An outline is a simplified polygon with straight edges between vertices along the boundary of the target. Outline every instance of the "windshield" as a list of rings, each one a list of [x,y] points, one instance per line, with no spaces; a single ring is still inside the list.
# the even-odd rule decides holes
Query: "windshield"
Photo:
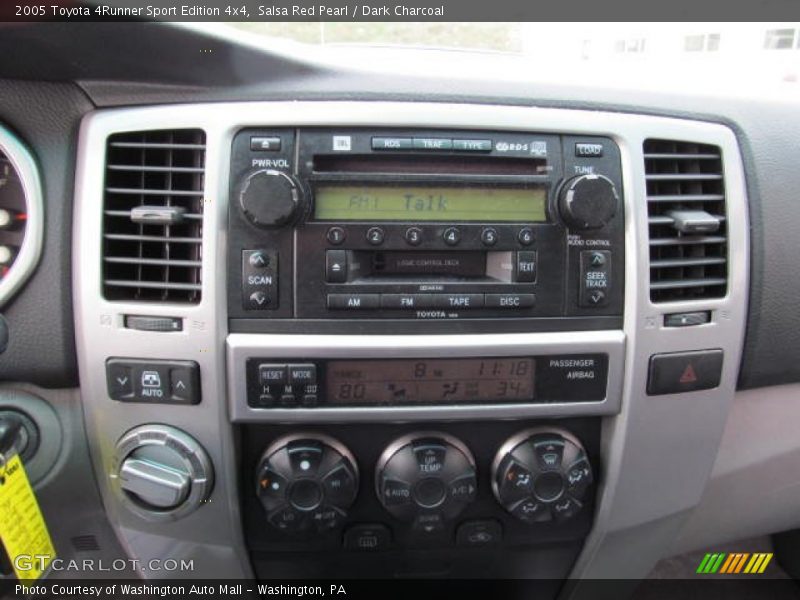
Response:
[[[719,84],[750,94],[753,83],[778,84],[796,84],[800,78],[800,23],[450,23],[304,22],[241,22],[227,24],[238,33],[265,40],[279,38],[317,47],[340,48],[371,46],[388,48],[453,50],[500,54],[535,65],[526,74],[533,79],[544,77],[575,81],[580,75],[587,84],[602,79],[605,84],[634,84],[640,87],[657,87],[679,75],[683,84],[710,88]],[[466,67],[479,77],[481,68],[492,70],[484,63]]]

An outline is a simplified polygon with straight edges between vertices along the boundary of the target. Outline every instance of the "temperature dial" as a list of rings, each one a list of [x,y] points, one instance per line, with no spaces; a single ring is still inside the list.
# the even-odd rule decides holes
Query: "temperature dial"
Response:
[[[564,430],[532,429],[523,432],[509,439],[498,452],[493,463],[492,478],[493,491],[500,504],[514,516],[527,523],[567,520],[576,515],[583,507],[593,480],[592,469],[584,449],[579,440]]]
[[[253,224],[259,227],[270,228],[280,227],[292,222],[297,214],[300,203],[300,190],[294,179],[284,172],[270,169],[255,171],[247,177],[241,187],[239,195],[240,208],[247,219]]]
[[[381,503],[397,519],[412,523],[415,529],[423,533],[434,533],[444,530],[446,522],[458,516],[467,505],[474,501],[477,487],[475,461],[469,449],[459,440],[443,433],[416,433],[401,438],[390,444],[379,459],[376,470],[376,492]]]
[[[571,229],[582,230],[600,228],[610,221],[616,213],[619,201],[616,189],[612,181],[605,176],[593,174],[587,174],[570,179],[562,187],[559,194],[559,208],[561,216]]]
[[[339,526],[346,516],[347,510],[354,502],[358,488],[358,470],[353,456],[338,440],[319,434],[299,435],[282,437],[267,448],[258,464],[256,480],[256,492],[267,514],[267,520],[274,527],[287,533],[302,532],[313,528],[319,531],[331,530]]]

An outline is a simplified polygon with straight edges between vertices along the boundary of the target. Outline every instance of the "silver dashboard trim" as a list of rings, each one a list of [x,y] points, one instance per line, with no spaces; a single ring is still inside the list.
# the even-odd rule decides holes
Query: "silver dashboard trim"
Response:
[[[41,256],[44,232],[44,209],[42,188],[38,169],[34,157],[25,145],[10,131],[0,125],[0,150],[10,162],[20,179],[25,198],[27,218],[24,238],[13,264],[8,272],[0,281],[0,308],[22,287],[35,268]]]
[[[81,127],[74,213],[73,293],[81,390],[91,453],[107,513],[128,553],[143,560],[168,553],[193,558],[207,577],[234,578],[251,574],[239,516],[237,443],[227,399],[225,343],[229,340],[226,319],[226,233],[231,142],[239,127],[355,126],[481,129],[610,136],[621,151],[626,239],[624,347],[620,410],[603,418],[601,458],[603,467],[594,526],[570,577],[582,578],[643,578],[676,534],[688,511],[699,502],[714,460],[735,389],[746,322],[749,269],[748,214],[742,160],[734,132],[724,125],[693,120],[611,112],[481,104],[326,101],[194,104],[100,110],[86,116]],[[204,219],[202,300],[198,306],[110,302],[101,297],[101,211],[106,137],[115,132],[184,127],[207,131],[206,211]],[[129,428],[153,420],[151,406],[111,402],[105,387],[104,360],[111,355],[195,360],[200,364],[203,400],[197,407],[158,405],[158,421],[183,429],[204,445],[220,478],[209,503],[184,519],[157,527],[124,509],[110,491],[107,475],[115,443]],[[722,149],[728,201],[729,287],[724,298],[660,304],[650,303],[646,201],[642,144],[648,138],[684,140],[717,145]],[[646,396],[647,368],[650,354],[722,347],[725,355],[721,386],[712,390],[655,397]],[[141,314],[144,309],[153,316],[180,316],[186,325],[184,332],[165,334],[124,329],[123,314]],[[392,353],[407,336],[354,336],[349,350]],[[712,322],[693,328],[664,328],[665,312],[711,310]],[[504,345],[520,334],[497,334],[480,342]],[[253,338],[261,347],[294,337],[276,335]],[[471,345],[474,354],[492,352],[466,335],[459,344]],[[425,336],[434,346],[446,336]],[[322,348],[330,336],[315,336]]]
[[[458,420],[615,414],[620,408],[624,343],[624,334],[619,331],[461,335],[366,335],[360,336],[338,335],[230,334],[227,339],[227,356],[230,412],[233,422],[333,422]],[[255,357],[268,359],[405,358],[470,357],[555,355],[569,353],[603,353],[608,355],[609,372],[606,399],[595,402],[556,402],[540,403],[375,407],[305,408],[278,408],[260,409],[247,406],[246,360]]]

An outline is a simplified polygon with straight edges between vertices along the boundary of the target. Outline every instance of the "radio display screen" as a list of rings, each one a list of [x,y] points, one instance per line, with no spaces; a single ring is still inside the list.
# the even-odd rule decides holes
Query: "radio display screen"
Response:
[[[315,204],[314,215],[317,220],[340,221],[394,221],[495,222],[539,223],[547,221],[546,211],[547,191],[545,186],[536,186],[521,188],[470,186],[371,184],[367,185],[326,185],[315,187]]]
[[[534,358],[505,358],[425,359],[417,360],[353,360],[331,361],[327,363],[325,380],[326,398],[331,405],[400,405],[423,404],[464,404],[475,403],[526,402],[534,400]]]

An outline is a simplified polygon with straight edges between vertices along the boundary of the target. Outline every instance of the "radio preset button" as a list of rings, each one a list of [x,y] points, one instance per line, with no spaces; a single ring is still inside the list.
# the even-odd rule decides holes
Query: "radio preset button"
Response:
[[[333,245],[340,245],[345,241],[346,237],[346,231],[341,227],[336,226],[328,229],[326,236],[329,243]]]
[[[412,227],[407,229],[404,236],[406,241],[409,245],[415,246],[419,245],[422,241],[422,235],[423,233],[421,229],[417,227]]]
[[[449,227],[443,232],[442,237],[445,243],[450,246],[455,246],[459,244],[461,239],[461,233],[459,229],[455,227]]]
[[[385,233],[383,229],[379,227],[371,227],[366,234],[366,238],[368,242],[372,245],[381,245],[384,241],[385,237]]]
[[[329,309],[340,310],[352,310],[375,309],[380,307],[380,294],[329,294],[327,298],[327,305]]]
[[[489,227],[483,229],[481,233],[481,240],[484,245],[489,246],[493,246],[497,243],[498,239],[498,231],[494,228]]]
[[[518,240],[520,244],[524,246],[528,246],[532,244],[534,239],[534,234],[532,229],[527,227],[520,230],[518,234]]]
[[[537,275],[536,259],[537,253],[534,251],[517,251],[516,270],[516,280],[519,282],[528,283],[532,283],[536,281]]]
[[[530,308],[535,306],[536,295],[532,294],[485,294],[485,304],[486,308],[506,308],[515,309]]]
[[[398,150],[411,149],[413,146],[412,138],[396,137],[373,137],[371,140],[371,146],[373,150]]]

